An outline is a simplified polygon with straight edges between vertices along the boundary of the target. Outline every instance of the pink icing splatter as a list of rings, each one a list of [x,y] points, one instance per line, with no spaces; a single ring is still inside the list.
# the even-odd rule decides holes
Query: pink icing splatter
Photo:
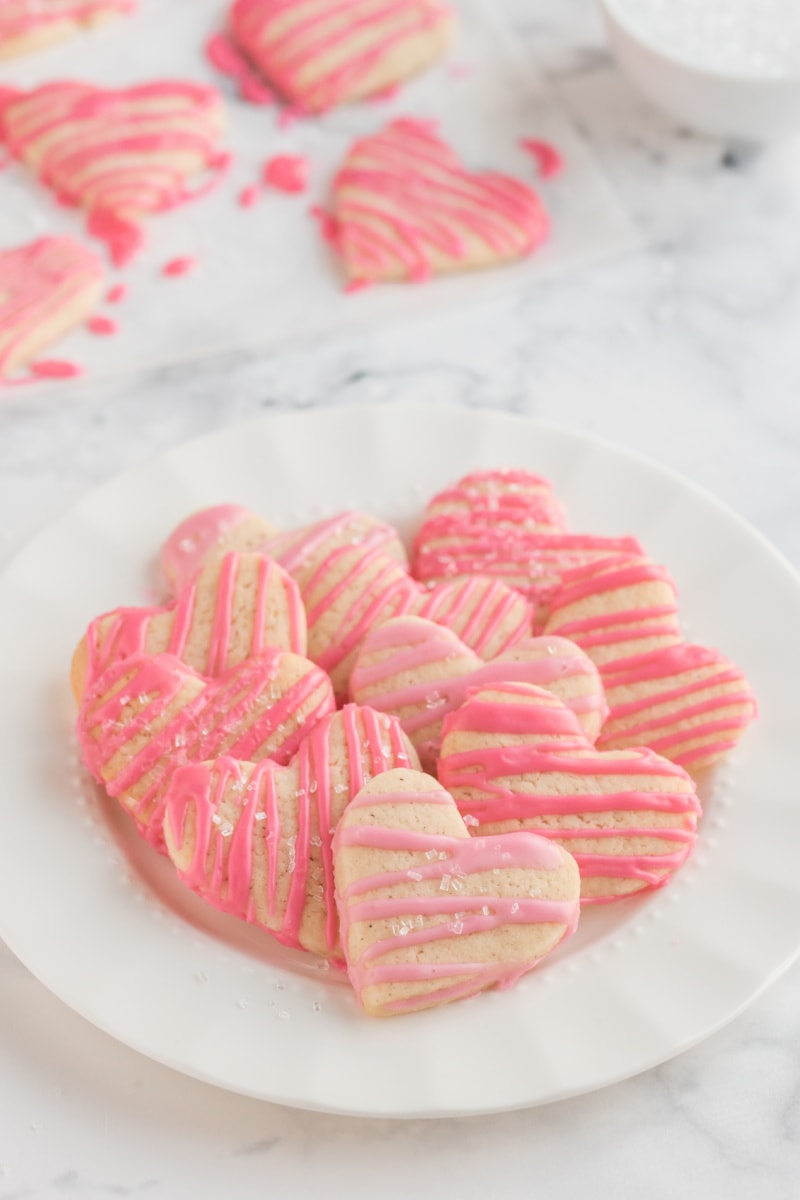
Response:
[[[280,155],[272,158],[265,165],[262,176],[265,184],[275,189],[289,193],[301,193],[307,190],[309,165],[308,159],[303,156]]]
[[[552,144],[541,140],[529,138],[521,138],[519,145],[533,157],[537,165],[541,178],[552,178],[563,170],[565,164],[562,155]]]
[[[37,379],[48,379],[71,378],[82,374],[82,368],[70,360],[44,360],[31,364],[29,368],[31,375]]]
[[[178,257],[167,262],[162,269],[162,275],[169,277],[179,277],[184,276],[191,272],[197,264],[195,259],[191,257]]]
[[[402,89],[400,83],[395,83],[379,92],[373,94],[369,99],[370,102],[375,104],[388,103],[397,97],[400,93]]]
[[[127,285],[120,283],[111,287],[106,294],[106,302],[112,304],[116,304],[122,301],[127,294]]]
[[[118,333],[118,326],[116,322],[106,316],[100,315],[95,315],[88,320],[86,324],[87,329],[93,334],[101,336],[110,336]]]
[[[238,196],[238,203],[240,207],[247,208],[253,207],[258,201],[260,196],[260,191],[257,185],[249,185],[241,190]]]

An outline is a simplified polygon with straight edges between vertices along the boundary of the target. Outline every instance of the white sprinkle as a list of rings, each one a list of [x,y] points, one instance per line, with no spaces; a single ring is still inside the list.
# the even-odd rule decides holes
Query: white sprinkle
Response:
[[[516,901],[511,904],[510,911],[512,915],[517,913],[519,910],[519,905]]]
[[[448,874],[444,874],[441,879],[440,884],[439,890],[446,892],[450,890],[451,876]]]
[[[216,826],[220,826],[222,823],[222,818],[216,813],[212,815],[212,823]]]
[[[431,849],[425,853],[425,858],[429,861],[431,861],[438,858],[438,853],[435,849]]]
[[[423,877],[421,873],[415,870],[408,870],[407,873],[408,878],[416,882],[421,881]]]
[[[267,814],[263,811],[256,811],[254,820],[261,822],[267,819]]]

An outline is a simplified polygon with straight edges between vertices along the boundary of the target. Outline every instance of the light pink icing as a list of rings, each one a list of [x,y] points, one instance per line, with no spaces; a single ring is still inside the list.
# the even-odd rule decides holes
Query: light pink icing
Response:
[[[132,12],[136,6],[135,0],[60,0],[56,3],[43,3],[39,0],[3,0],[0,10],[0,45],[37,34],[64,21],[71,21],[82,24],[88,24],[107,14]]]
[[[276,887],[282,838],[278,799],[297,777],[300,785],[292,792],[297,805],[297,828],[288,901],[278,929],[268,928],[285,945],[299,946],[300,927],[308,898],[309,868],[313,857],[321,862],[323,879],[321,900],[325,909],[325,935],[328,954],[339,957],[337,912],[335,903],[332,840],[334,811],[341,811],[373,776],[409,763],[408,751],[397,723],[368,709],[350,705],[318,722],[300,743],[293,768],[281,768],[266,759],[255,766],[241,794],[241,810],[233,830],[225,864],[225,839],[214,819],[229,782],[243,779],[242,765],[229,757],[195,767],[181,769],[174,775],[165,805],[174,842],[183,845],[187,813],[193,810],[197,829],[192,861],[186,870],[179,872],[184,883],[216,907],[253,923],[257,921],[253,896],[253,848],[257,839],[263,842],[266,855],[268,912],[277,917]],[[344,794],[333,791],[330,735],[334,724],[344,728],[348,779]],[[319,845],[312,845],[312,814],[316,816]],[[262,823],[257,813],[267,814]]]
[[[522,138],[519,145],[532,156],[537,165],[541,177],[547,179],[559,174],[564,169],[564,161],[559,151],[549,142],[531,138]]]
[[[230,28],[233,39],[262,75],[297,111],[322,112],[343,101],[390,54],[407,39],[432,30],[450,18],[449,9],[433,0],[348,0],[329,0],[323,5],[311,3],[298,4],[297,0],[235,0],[230,12]],[[329,59],[325,71],[319,75],[314,67],[320,59]]]
[[[607,691],[645,686],[646,693],[635,698],[611,696],[609,718],[597,746],[610,749],[622,743],[642,743],[686,767],[716,760],[731,750],[755,713],[755,700],[743,673],[716,650],[683,643],[678,622],[677,590],[666,569],[646,559],[608,558],[565,573],[557,593],[551,598],[550,625],[582,647],[589,655],[598,654],[600,673]],[[651,584],[665,583],[673,595],[670,602],[621,608],[614,605],[614,591]],[[561,620],[558,615],[570,606],[596,596],[606,596],[604,610],[590,616]],[[734,684],[730,692],[717,696],[698,696],[709,689]],[[700,670],[701,678],[690,681],[679,675]],[[675,730],[672,726],[690,720],[692,728]],[[698,738],[701,744],[685,749],[684,743]],[[637,650],[637,641],[648,643]],[[730,710],[742,705],[740,712]]]
[[[145,607],[119,608],[92,621],[87,629],[86,640],[88,658],[86,681],[87,687],[112,664],[145,653],[148,632],[152,622],[169,614],[174,619],[166,652],[178,658],[183,656],[192,631],[201,582],[196,578],[183,588],[178,598],[170,605]],[[271,560],[262,555],[259,564],[255,599],[251,655],[265,650],[264,629],[267,599],[274,585],[280,584],[288,620],[288,644],[283,648],[302,655],[305,648],[302,617],[302,603],[296,584]],[[235,551],[224,556],[216,589],[212,629],[207,658],[200,670],[205,677],[221,676],[229,667],[228,650],[236,613],[234,603],[236,579],[242,556]],[[269,632],[274,643],[279,639],[278,631],[274,629]]]
[[[402,922],[401,931],[389,933],[372,943],[357,961],[348,955],[348,974],[359,996],[369,986],[391,983],[425,983],[443,979],[442,987],[434,990],[435,1003],[453,1000],[489,986],[509,987],[540,961],[429,961],[409,955],[405,961],[386,963],[387,956],[432,943],[518,925],[545,924],[565,927],[561,940],[573,933],[578,923],[578,902],[507,896],[471,895],[448,888],[451,877],[464,881],[474,874],[514,869],[555,872],[563,863],[562,853],[544,839],[527,832],[472,838],[459,838],[373,824],[353,824],[340,825],[334,839],[334,855],[346,848],[355,847],[407,857],[408,865],[358,878],[338,896],[343,945],[347,951],[352,926],[358,922]],[[442,790],[365,793],[352,800],[349,812],[386,805],[451,805],[453,800]],[[440,881],[436,895],[394,896],[392,892],[410,881]],[[401,1012],[418,1004],[418,996],[413,995],[388,1003],[387,1010]],[[434,924],[408,928],[407,919],[444,918]],[[369,895],[377,891],[389,893],[381,896]]]
[[[116,334],[119,328],[116,322],[107,316],[101,315],[96,315],[87,320],[87,328],[91,333],[101,336],[108,336]]]
[[[115,304],[120,302],[127,296],[127,287],[125,284],[119,283],[110,288],[106,295],[106,300],[108,303]]]
[[[170,705],[177,703],[185,685],[200,677],[171,654],[127,658],[114,662],[87,693],[78,716],[77,731],[84,762],[96,779],[103,780],[110,795],[117,797],[129,792],[149,776],[148,784],[131,809],[143,835],[162,849],[164,800],[169,780],[179,766],[189,761],[210,759],[225,752],[244,760],[263,757],[267,741],[274,743],[270,756],[281,763],[289,760],[313,725],[335,709],[331,687],[324,673],[310,663],[298,681],[279,691],[277,681],[286,653],[280,649],[269,647],[207,685],[155,733],[153,727]],[[317,693],[320,697],[294,729],[290,726]],[[256,716],[256,702],[266,692],[271,704]],[[127,709],[132,698],[146,701],[133,717]],[[104,780],[104,771],[113,763],[114,777]],[[119,768],[117,755],[125,761]]]
[[[258,202],[261,193],[259,187],[255,185],[248,185],[240,191],[238,198],[238,202],[241,207],[246,208],[252,207]]]
[[[499,704],[476,692],[469,696],[463,707],[445,719],[445,738],[455,732],[499,736],[496,744],[455,752],[445,747],[439,762],[439,780],[452,792],[461,811],[475,819],[480,827],[507,821],[521,821],[541,835],[570,843],[568,839],[601,840],[614,836],[623,838],[654,837],[675,847],[655,854],[639,854],[635,849],[617,854],[573,852],[583,877],[623,878],[637,881],[647,888],[662,887],[686,858],[695,839],[700,806],[695,789],[641,790],[636,786],[620,791],[593,791],[585,785],[593,777],[613,776],[691,782],[683,769],[647,748],[630,749],[623,758],[599,753],[586,740],[575,715],[543,692],[524,683],[511,683],[493,689],[510,698]],[[610,829],[591,823],[592,813],[641,812],[642,821],[633,829]],[[547,778],[554,773],[574,776],[579,784],[572,793],[559,788],[548,791]],[[647,825],[647,813],[672,813],[676,820],[671,826]],[[580,823],[566,829],[555,818],[584,814]],[[535,778],[537,791],[526,789],[523,780]],[[502,744],[509,735],[525,737],[523,741]],[[588,898],[583,903],[598,903],[607,898]]]
[[[66,360],[51,360],[41,360],[30,365],[29,369],[31,376],[35,379],[53,379],[72,378],[82,374],[83,368],[74,362]]]
[[[220,96],[212,89],[198,84],[178,81],[155,82],[120,90],[105,90],[81,83],[60,80],[5,100],[0,111],[0,135],[14,156],[24,161],[35,160],[35,172],[64,205],[88,207],[88,231],[107,243],[114,263],[124,265],[144,240],[137,220],[144,214],[167,210],[209,190],[229,163],[229,156],[221,151]],[[209,177],[191,191],[186,184],[185,158],[197,159]]]
[[[0,252],[0,383],[7,383],[12,361],[24,346],[35,329],[53,319],[57,313],[73,303],[92,283],[101,284],[104,273],[102,264],[94,253],[69,237],[44,237],[17,248]],[[66,363],[59,367],[54,361],[36,363],[28,369],[32,375],[42,378],[78,373],[79,367],[68,371]]]
[[[468,258],[471,240],[477,240],[498,259],[531,254],[547,237],[550,224],[536,193],[523,182],[498,173],[470,174],[455,153],[435,132],[430,122],[404,118],[392,121],[382,132],[356,142],[333,183],[336,222],[336,245],[347,264],[349,276],[359,281],[391,276],[422,283],[434,274],[436,255],[456,261]]]
[[[200,510],[192,514],[178,525],[162,547],[160,556],[161,566],[166,579],[175,594],[191,583],[204,564],[210,553],[219,547],[233,530],[253,516],[250,510],[236,504],[222,504]]]
[[[263,180],[269,187],[289,193],[301,193],[307,190],[308,184],[309,161],[306,157],[294,155],[279,155],[268,160],[263,169]]]
[[[196,267],[196,259],[189,257],[178,257],[167,262],[162,269],[162,274],[169,277],[178,277],[183,276],[191,272]]]

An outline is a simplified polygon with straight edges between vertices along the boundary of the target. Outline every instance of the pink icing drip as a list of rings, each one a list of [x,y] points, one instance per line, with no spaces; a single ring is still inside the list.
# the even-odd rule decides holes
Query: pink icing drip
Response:
[[[97,315],[87,320],[87,328],[92,334],[103,336],[108,336],[116,334],[119,328],[117,323],[108,317],[101,315]]]
[[[375,67],[408,38],[430,30],[449,18],[449,10],[432,0],[385,0],[377,5],[374,0],[329,0],[324,7],[297,4],[295,0],[236,0],[230,14],[232,36],[247,56],[284,98],[301,111],[323,111],[342,101]],[[320,75],[313,68],[329,54],[333,65]],[[398,16],[404,19],[392,27],[392,22]]]
[[[106,301],[111,304],[115,304],[121,302],[127,294],[127,286],[121,283],[115,285],[109,289],[106,295]]]
[[[308,159],[302,156],[278,155],[269,160],[265,165],[262,176],[264,183],[273,188],[288,193],[301,193],[307,191],[309,164]]]
[[[249,185],[240,191],[238,198],[239,205],[244,208],[249,208],[254,206],[258,201],[260,197],[260,189],[255,185]]]
[[[29,370],[34,379],[53,379],[72,378],[82,374],[83,368],[72,361],[48,359],[30,364]]]
[[[193,271],[197,264],[197,260],[191,257],[178,257],[167,262],[162,269],[162,275],[169,277],[178,277],[186,275]]]
[[[531,138],[522,138],[519,145],[533,157],[542,178],[547,179],[558,175],[564,169],[564,161],[560,153],[551,143]]]

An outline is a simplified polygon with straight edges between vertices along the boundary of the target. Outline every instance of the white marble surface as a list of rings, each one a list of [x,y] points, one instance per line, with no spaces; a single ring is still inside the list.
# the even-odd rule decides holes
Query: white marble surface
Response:
[[[647,249],[444,321],[270,358],[236,356],[117,381],[9,394],[0,400],[0,562],[91,486],[168,445],[270,409],[364,399],[378,404],[428,398],[521,411],[607,437],[676,469],[730,502],[800,567],[800,405],[800,158],[797,143],[756,152],[686,135],[641,105],[609,64],[591,0],[503,0],[502,6],[530,54],[543,67],[644,232]],[[564,1200],[599,1194],[793,1200],[800,1175],[800,966],[795,966],[725,1030],[668,1064],[608,1090],[541,1109],[481,1119],[390,1123],[303,1114],[232,1096],[157,1066],[92,1028],[51,996],[0,945],[0,1198],[139,1195],[175,1200],[301,1194],[402,1197],[410,1194],[519,1197],[551,1193]]]

